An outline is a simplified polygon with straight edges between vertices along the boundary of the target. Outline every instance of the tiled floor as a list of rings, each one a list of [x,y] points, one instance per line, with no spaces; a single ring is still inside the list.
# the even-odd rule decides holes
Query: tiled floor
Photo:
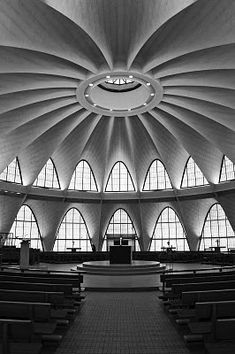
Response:
[[[81,309],[74,322],[71,326],[57,350],[55,354],[185,354],[189,352],[180,336],[164,310],[160,301],[157,296],[158,292],[153,292],[88,292],[84,304]]]

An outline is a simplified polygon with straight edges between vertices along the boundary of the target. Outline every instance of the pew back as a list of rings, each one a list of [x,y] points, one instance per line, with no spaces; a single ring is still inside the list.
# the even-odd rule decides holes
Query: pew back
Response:
[[[0,301],[0,308],[1,318],[6,318],[25,319],[29,319],[35,321],[44,322],[49,321],[49,320],[51,316],[51,303],[30,302],[8,301]]]
[[[226,289],[230,288],[231,289],[235,289],[235,280],[234,281],[230,281],[210,282],[190,283],[176,284],[172,284],[172,289],[174,293],[175,294],[179,295],[183,292],[188,291],[192,291],[209,290]]]
[[[213,290],[205,291],[206,290],[198,291],[192,291],[182,292],[182,297],[181,299],[182,305],[189,306],[194,306],[195,302],[216,301],[221,301],[234,300],[235,298],[235,289],[221,289],[217,290]]]
[[[0,289],[7,289],[24,290],[43,291],[62,292],[66,295],[72,295],[72,285],[66,284],[60,284],[40,283],[21,282],[1,281],[0,284]]]
[[[0,301],[13,301],[34,302],[43,302],[41,303],[47,302],[52,304],[53,306],[58,307],[63,305],[64,301],[64,293],[62,292],[54,292],[36,291],[16,290],[4,289],[0,289]]]
[[[195,303],[195,310],[197,319],[202,320],[208,319],[212,319],[214,320],[218,318],[224,318],[235,317],[235,300],[230,300],[232,301],[227,301],[207,302],[201,302]]]

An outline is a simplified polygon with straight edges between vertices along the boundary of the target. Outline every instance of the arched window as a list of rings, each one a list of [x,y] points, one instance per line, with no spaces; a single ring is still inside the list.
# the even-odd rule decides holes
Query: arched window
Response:
[[[167,242],[170,241],[170,246],[175,247],[176,250],[181,251],[185,251],[189,250],[189,249],[184,229],[177,215],[173,209],[168,207],[163,210],[158,219],[155,226],[150,246],[150,251],[161,251],[163,247],[167,247]]]
[[[57,237],[54,246],[53,251],[71,251],[72,248],[77,248],[82,251],[91,251],[91,243],[86,224],[80,212],[76,208],[72,208],[68,210],[63,219],[58,230]]]
[[[16,157],[5,169],[1,174],[0,177],[0,179],[8,182],[12,182],[22,184],[22,180],[20,171],[18,158]]]
[[[30,247],[33,248],[37,248],[42,250],[42,246],[40,232],[37,223],[36,219],[31,209],[27,205],[23,205],[19,210],[15,220],[11,228],[10,233],[12,233],[11,239],[7,239],[6,245],[12,245],[20,248],[20,244],[23,239],[29,239],[30,241]]]
[[[160,190],[165,189],[172,188],[167,172],[164,166],[160,160],[154,160],[150,166],[148,170],[144,184],[143,190],[145,191],[154,190]]]
[[[209,183],[208,182],[197,165],[192,158],[193,157],[190,157],[187,162],[185,168],[181,185],[181,188],[185,188],[199,186],[206,185]]]
[[[110,173],[106,187],[105,191],[108,192],[124,192],[133,191],[135,190],[133,182],[130,174],[127,168],[123,162],[119,161],[113,166],[113,167]]]
[[[227,180],[231,180],[235,179],[235,164],[229,159],[225,156],[224,157],[222,161],[222,164],[220,178],[220,182],[227,181]]]
[[[38,176],[34,182],[33,185],[38,187],[51,188],[60,188],[56,170],[54,165],[52,159],[49,159],[45,165],[40,172]]]
[[[200,250],[211,249],[211,247],[222,246],[224,251],[230,248],[235,248],[235,234],[227,217],[226,216],[224,211],[220,204],[216,203],[210,209],[206,217],[201,236]]]
[[[127,244],[133,247],[133,250],[139,251],[139,244],[137,234],[133,223],[128,214],[125,210],[120,208],[121,209],[116,210],[111,218],[105,234],[103,246],[103,251],[109,250],[109,246],[116,244]]]
[[[88,163],[84,160],[83,160],[78,163],[74,172],[68,189],[86,191],[97,191],[97,188],[93,173]]]

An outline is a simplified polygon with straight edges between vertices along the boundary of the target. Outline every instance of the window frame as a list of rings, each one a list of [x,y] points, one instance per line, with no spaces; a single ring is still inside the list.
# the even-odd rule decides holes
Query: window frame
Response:
[[[127,193],[127,192],[131,193],[136,192],[136,187],[133,180],[132,175],[131,175],[129,170],[124,162],[119,160],[115,163],[114,164],[108,176],[105,188],[105,193]],[[129,175],[133,188],[133,190],[129,190],[107,191],[107,186],[108,188],[109,181],[112,176],[113,170],[114,168],[118,163],[125,166],[127,173],[127,186],[128,184],[128,177]],[[119,169],[119,187],[120,189],[120,166]],[[110,182],[112,182],[111,184],[113,185],[113,181]]]
[[[196,188],[199,187],[209,186],[209,183],[199,167],[198,166],[194,160],[191,155],[190,155],[187,160],[185,164],[184,170],[183,173],[181,180],[180,189]],[[205,179],[207,183],[189,186],[187,185],[187,186],[183,186],[183,182],[184,178],[188,165],[188,163],[191,158],[193,162],[197,167],[200,171],[202,175],[203,179]],[[194,179],[196,183],[196,176],[194,172]],[[187,184],[188,184],[188,179],[189,179],[187,174]]]
[[[16,235],[16,232],[15,231],[17,227],[17,223],[31,223],[30,228],[30,232],[31,232],[32,228],[32,223],[34,223],[35,222],[37,227],[39,238],[33,238],[31,237],[31,233],[30,235],[29,239],[31,243],[31,239],[36,240],[37,240],[41,242],[41,250],[44,251],[44,245],[43,240],[37,219],[34,212],[31,207],[27,204],[22,204],[19,210],[18,211],[16,216],[11,226],[9,233],[14,233],[12,234]],[[25,207],[29,209],[30,210],[34,220],[33,221],[23,220],[17,220],[17,217],[22,207]],[[24,238],[15,237],[11,239],[14,240],[24,240]],[[16,224],[14,228],[14,232],[11,230],[15,222]]]
[[[52,251],[54,252],[70,252],[68,251],[67,251],[66,242],[67,240],[72,240],[72,242],[75,240],[86,240],[90,242],[90,247],[92,252],[92,247],[91,247],[93,243],[88,230],[87,224],[82,214],[78,208],[74,207],[70,207],[63,215],[62,217],[59,225],[56,232],[56,235]],[[56,238],[58,237],[60,228],[67,214],[73,209],[77,211],[79,214],[83,222],[84,223],[75,223],[73,224],[85,225],[87,236],[88,234],[88,238],[84,239],[78,238],[80,239],[67,238],[69,239],[65,238],[67,237],[58,239]],[[57,239],[59,242],[60,240],[64,240],[65,242],[65,249],[64,251],[56,250],[54,250],[56,243]],[[90,252],[88,251],[83,251],[86,252]],[[69,223],[67,224],[71,224],[73,223]],[[83,252],[82,250],[79,251]],[[58,249],[58,247],[56,248]]]
[[[188,250],[184,246],[184,250],[179,250],[176,248],[177,251],[181,252],[185,252],[190,251],[190,249],[188,241],[187,236],[184,225],[181,221],[178,214],[175,210],[175,209],[170,206],[165,206],[167,207],[163,208],[158,217],[155,223],[149,245],[148,250],[149,251],[151,251],[151,247],[152,243],[153,240],[157,240],[161,241],[161,244],[164,240],[166,241],[170,241],[170,242],[174,240],[177,246],[177,240],[184,240],[184,243],[186,243]],[[166,209],[172,210],[178,219],[181,226],[183,230],[184,237],[177,238],[177,237],[170,239],[172,238],[154,238],[155,231],[157,226],[159,222],[159,220]],[[175,229],[177,230],[177,222],[173,222],[171,223],[175,225]],[[168,224],[168,234],[169,232],[169,221],[164,223],[167,224]],[[158,250],[155,250],[155,252],[160,251],[162,251],[162,249]],[[162,222],[159,224],[163,224]]]
[[[50,190],[54,189],[57,190],[61,189],[60,183],[57,170],[54,162],[52,158],[50,157],[44,165],[38,174],[32,185],[32,186],[37,188],[52,189]],[[46,178],[46,167],[45,169],[44,182],[44,186],[36,185],[34,184],[41,172],[47,164],[49,160],[50,162],[51,160],[53,167],[53,172],[54,170],[53,176],[53,180],[54,182],[54,177],[55,175],[58,183],[58,187],[49,187],[45,186]],[[53,182],[52,183],[53,185]]]
[[[215,204],[212,204],[206,214],[201,231],[198,247],[198,251],[204,251],[205,249],[205,242],[204,244],[204,248],[203,250],[199,249],[201,248],[201,244],[205,238],[209,240],[210,240],[210,244],[212,248],[212,240],[215,239],[213,240],[219,239],[220,241],[220,238],[226,239],[226,243],[227,245],[226,247],[228,252],[229,247],[228,246],[228,239],[234,237],[235,240],[235,231],[234,231],[230,222],[221,204],[217,202],[213,203]],[[212,209],[215,205],[217,205],[222,208],[223,212],[224,212],[225,218],[223,219],[215,219],[209,220],[210,224],[210,232],[212,236],[211,228],[212,229],[211,225],[211,221],[216,220],[217,220],[217,227],[219,230],[219,225],[218,221],[220,220],[224,220],[225,221],[226,229],[226,237],[219,237],[221,236],[215,237],[211,237],[213,236],[207,237],[203,237],[203,233],[207,219]],[[234,233],[234,236],[232,236],[228,237],[226,221],[227,219],[227,221],[231,227]]]
[[[18,184],[19,185],[23,185],[23,182],[21,170],[19,160],[17,155],[6,167],[1,173],[0,176],[5,170],[6,169],[7,169],[7,173],[6,176],[8,176],[8,170],[9,166],[12,162],[16,161],[15,166],[14,177],[14,181],[10,181],[6,179],[1,179],[0,177],[0,180],[5,182]],[[15,181],[16,177],[16,170],[18,166],[20,179],[21,182],[17,182]]]
[[[84,159],[81,159],[77,164],[73,172],[72,176],[70,180],[70,183],[68,187],[68,190],[74,191],[89,192],[98,192],[98,188],[95,176],[93,171],[88,161]],[[96,190],[88,189],[79,189],[69,188],[70,185],[73,177],[75,173],[75,185],[76,183],[76,170],[79,164],[82,163],[82,162],[87,164],[89,168],[90,174],[93,178]],[[83,175],[84,173],[84,167],[83,165],[82,176],[82,186],[84,183],[84,179]],[[91,177],[90,179],[90,186],[91,184]]]
[[[234,181],[235,179],[235,165],[225,154],[222,159],[220,171],[219,178],[219,182],[217,183],[225,183],[230,181]],[[234,178],[230,179],[225,178],[227,179],[221,181],[222,171],[225,159],[227,159],[232,163],[233,167]],[[226,162],[225,165],[225,174],[227,178]]]
[[[144,181],[142,188],[143,193],[144,192],[153,191],[158,191],[169,190],[173,189],[171,181],[168,173],[163,162],[159,159],[154,159],[150,164],[147,170]],[[150,169],[155,161],[157,162],[158,161],[161,163],[164,169],[164,179],[165,177],[164,183],[166,186],[167,179],[166,181],[165,174],[168,178],[170,183],[170,187],[166,187],[161,189],[144,189],[148,175],[149,173],[150,175]],[[156,177],[158,181],[158,176],[156,171]]]
[[[114,211],[109,219],[104,235],[102,242],[102,249],[106,241],[106,250],[108,246],[107,244],[107,233],[110,223],[116,212],[120,210],[124,211],[131,222],[131,224],[135,232],[134,234],[129,234],[135,236],[135,240],[138,242],[137,247],[138,245],[140,250],[140,246],[139,237],[137,232],[133,221],[127,210],[124,208],[120,207]],[[127,223],[117,223],[115,224],[122,225],[130,225]],[[111,233],[113,234],[108,234],[109,235],[115,235],[115,233]],[[122,234],[125,235],[129,235],[127,234]],[[122,235],[121,233],[120,235]]]

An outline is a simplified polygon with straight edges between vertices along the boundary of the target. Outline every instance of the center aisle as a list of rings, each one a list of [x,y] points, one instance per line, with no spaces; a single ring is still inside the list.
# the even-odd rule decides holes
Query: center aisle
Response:
[[[189,354],[189,350],[185,346],[183,340],[177,332],[164,310],[158,296],[158,292],[155,291],[151,292],[88,292],[84,303],[74,322],[70,327],[57,350],[55,354],[160,354]]]

